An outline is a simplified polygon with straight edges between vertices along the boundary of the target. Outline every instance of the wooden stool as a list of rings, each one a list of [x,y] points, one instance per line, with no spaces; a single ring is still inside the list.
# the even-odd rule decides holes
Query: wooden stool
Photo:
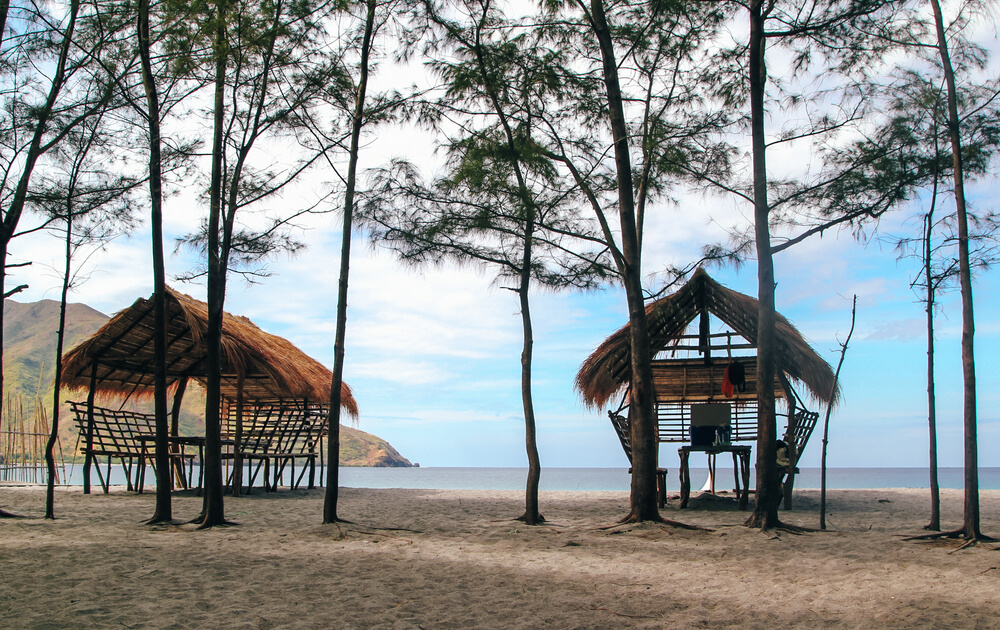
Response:
[[[666,502],[666,484],[667,468],[656,468],[656,474],[657,496],[658,507],[663,508]],[[628,470],[628,474],[632,474],[633,469],[630,467]]]
[[[663,508],[666,503],[666,484],[667,468],[657,468],[656,474],[657,480],[657,485],[658,507]]]

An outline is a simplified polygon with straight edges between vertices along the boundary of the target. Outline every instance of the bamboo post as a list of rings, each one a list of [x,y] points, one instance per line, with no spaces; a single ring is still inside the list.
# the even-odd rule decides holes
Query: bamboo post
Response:
[[[4,428],[4,419],[8,414],[0,412],[0,481],[4,481],[7,480],[6,472],[7,470],[7,461],[6,440],[4,437],[6,434]],[[0,400],[0,404],[2,404],[3,400]]]
[[[792,509],[795,472],[799,456],[798,449],[795,443],[795,432],[798,420],[795,395],[783,371],[779,371],[779,378],[786,395],[788,422],[784,439],[789,462],[783,489],[783,506],[786,511]]]
[[[320,472],[319,479],[319,487],[324,487],[324,479],[325,475],[324,472],[325,466],[324,441],[324,434],[320,430],[318,439],[319,443],[319,468]]]
[[[4,419],[8,416],[7,409],[3,409],[0,413],[0,481],[6,481],[7,477],[6,473],[7,469],[7,458],[6,441],[5,437],[6,433],[4,427]],[[1,405],[4,401],[0,400]]]
[[[86,434],[85,451],[85,458],[83,474],[84,494],[90,494],[91,490],[91,474],[90,470],[94,460],[93,453],[93,435],[95,422],[94,415],[94,401],[98,366],[95,360],[92,366],[90,387],[87,400],[87,415],[88,421]]]
[[[20,418],[19,441],[19,459],[21,470],[21,477],[22,481],[27,481],[25,467],[27,459],[26,456],[27,447],[25,433],[25,424],[23,416]]]
[[[179,417],[181,404],[186,390],[188,378],[183,378],[178,380],[177,388],[174,395],[170,415],[170,435],[173,437],[179,437]],[[171,484],[175,483],[186,489],[190,486],[190,480],[186,478],[183,466],[183,458],[177,457],[171,457],[172,462],[173,474],[171,480]],[[183,453],[183,447],[177,443],[171,444],[171,453],[176,454]]]
[[[243,462],[242,453],[243,441],[244,381],[243,376],[241,373],[237,378],[236,420],[234,454],[234,467],[232,480],[232,496],[239,497],[241,490],[243,474]]]
[[[706,308],[702,308],[699,323],[699,343],[700,349],[704,356],[704,361],[706,365],[711,364],[711,348],[710,329],[709,314]]]
[[[309,447],[312,455],[309,460],[309,476],[308,489],[315,489],[316,457],[316,443],[312,442]],[[310,436],[318,436],[314,439],[319,442],[320,460],[320,466],[322,470],[322,431],[315,431],[310,430]],[[310,422],[316,422],[316,418],[314,415],[310,417]]]
[[[32,464],[32,473],[33,483],[39,483],[41,468],[44,463],[44,453],[45,449],[41,437],[43,433],[47,435],[49,432],[46,413],[40,400],[36,400],[34,426]]]

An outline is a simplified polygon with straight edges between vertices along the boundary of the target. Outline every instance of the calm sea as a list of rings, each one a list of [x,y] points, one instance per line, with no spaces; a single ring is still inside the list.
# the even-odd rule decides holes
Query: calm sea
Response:
[[[390,468],[340,468],[340,485],[345,487],[374,488],[507,490],[523,490],[526,480],[526,468],[472,468],[450,467]],[[827,487],[832,489],[929,488],[928,471],[922,468],[833,468],[827,470]],[[625,468],[543,468],[540,483],[541,490],[576,491],[629,490],[630,478]],[[938,471],[941,488],[964,488],[963,470],[959,468],[943,468]],[[797,478],[796,487],[801,489],[820,488],[820,469],[804,468]],[[1000,489],[1000,468],[980,468],[979,479],[980,489]],[[691,468],[692,488],[699,489],[709,475],[706,468]],[[67,484],[82,485],[82,466],[67,466]],[[725,487],[732,479],[732,469],[720,465],[717,472],[719,487]],[[679,490],[677,469],[670,469],[667,476],[669,490]],[[112,468],[112,484],[126,483],[119,466]],[[152,471],[147,471],[147,484],[155,483]],[[97,485],[97,474],[92,474],[92,483]],[[326,477],[317,472],[318,480]],[[751,475],[751,488],[755,482]]]
[[[524,488],[526,481],[526,468],[422,468],[342,468],[340,472],[340,485],[350,487],[375,488],[405,488],[515,490]],[[827,470],[827,488],[835,489],[890,488],[929,488],[928,470],[920,468],[844,468]],[[630,476],[625,468],[542,468],[540,489],[566,491],[629,490]],[[964,473],[962,468],[939,468],[939,485],[943,488],[964,488]],[[820,469],[802,469],[796,480],[796,487],[802,489],[821,488]],[[980,468],[979,481],[981,489],[1000,489],[1000,468]],[[691,468],[692,486],[697,490],[708,477],[708,468]],[[717,470],[717,482],[721,488],[732,479],[732,469],[720,466]],[[679,490],[678,470],[670,469],[667,478],[668,489]],[[751,474],[751,488],[755,482]]]

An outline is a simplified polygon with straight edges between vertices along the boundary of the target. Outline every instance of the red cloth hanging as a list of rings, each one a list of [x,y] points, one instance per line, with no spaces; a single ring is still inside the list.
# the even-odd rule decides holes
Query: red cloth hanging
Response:
[[[735,394],[735,388],[729,377],[730,366],[727,365],[723,375],[721,387],[723,396],[727,398],[732,398]]]

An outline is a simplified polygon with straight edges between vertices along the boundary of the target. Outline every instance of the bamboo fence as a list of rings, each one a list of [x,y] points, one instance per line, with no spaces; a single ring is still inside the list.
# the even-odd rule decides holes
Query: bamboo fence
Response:
[[[45,451],[50,432],[50,425],[43,401],[36,396],[32,418],[27,418],[21,396],[8,395],[0,415],[0,482],[45,483],[47,479],[47,469],[45,459]],[[66,478],[66,468],[61,441],[57,441],[58,447],[55,454],[56,468],[55,484]]]

